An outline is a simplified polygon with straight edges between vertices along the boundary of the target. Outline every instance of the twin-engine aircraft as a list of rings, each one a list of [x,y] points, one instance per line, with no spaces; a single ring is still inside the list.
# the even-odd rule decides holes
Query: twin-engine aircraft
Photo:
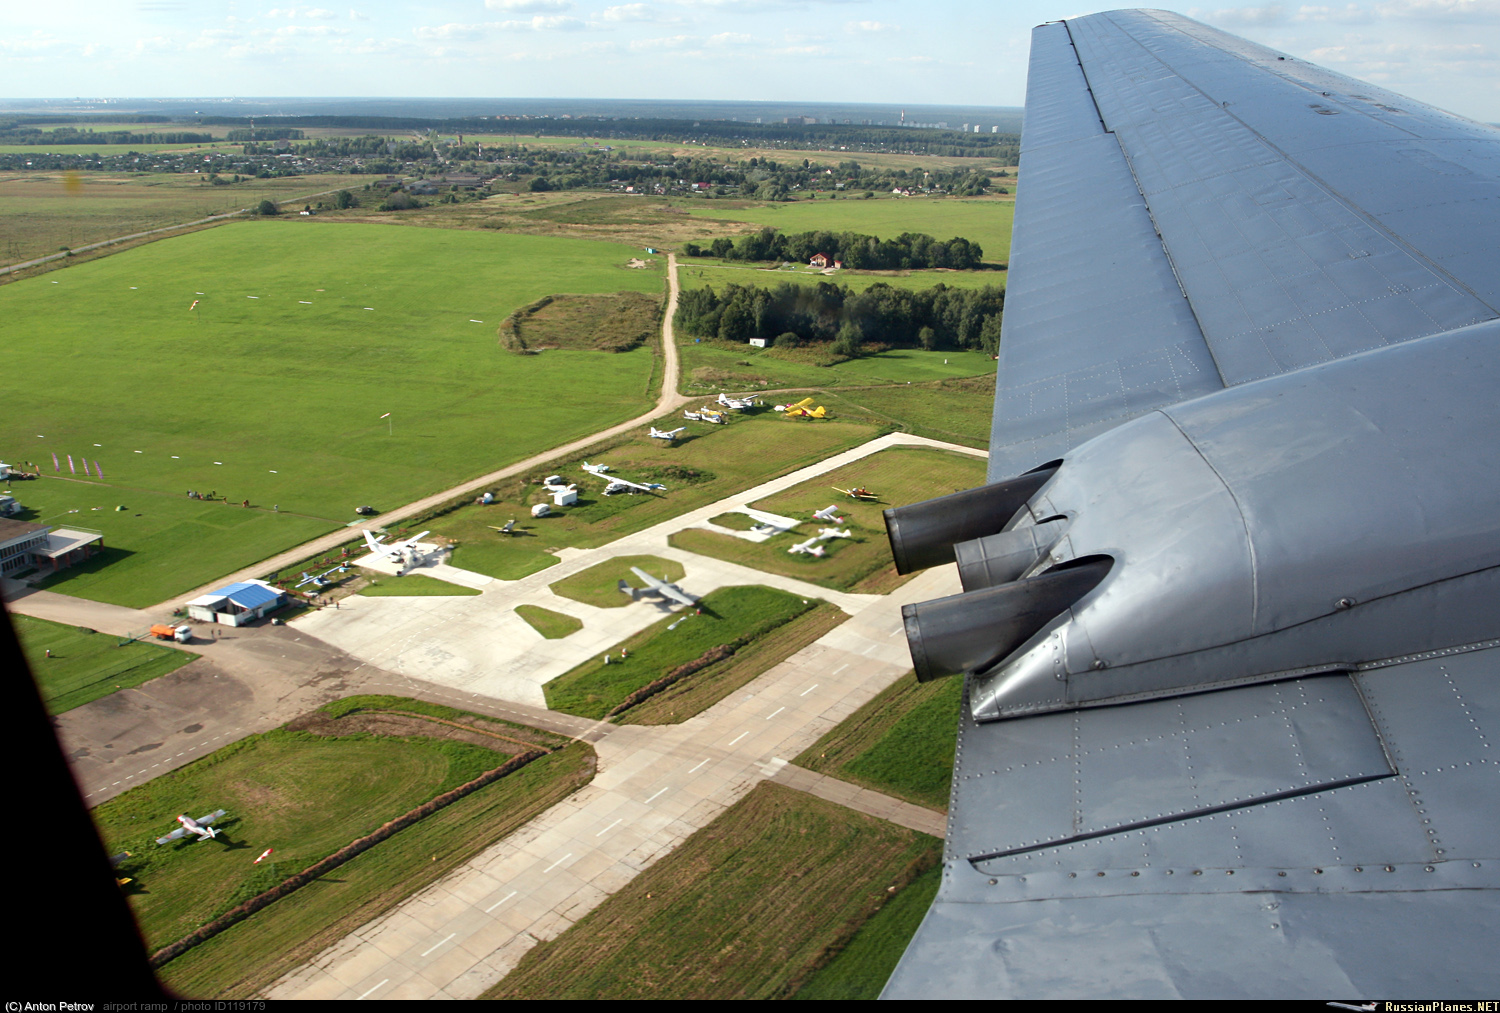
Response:
[[[629,595],[634,600],[638,600],[641,595],[658,595],[686,605],[693,606],[697,605],[697,599],[689,595],[675,584],[654,577],[640,568],[632,567],[631,572],[647,584],[647,588],[634,588],[623,579],[618,582],[618,587],[621,592]]]
[[[608,496],[623,493],[635,494],[637,492],[653,493],[657,491],[665,491],[667,487],[660,483],[636,483],[617,477],[610,479],[604,491],[604,495]]]
[[[364,530],[363,533],[370,552],[380,558],[390,558],[399,559],[408,551],[415,550],[418,542],[430,532],[425,530],[417,535],[405,540],[387,545],[383,541],[386,536],[375,537],[369,530]]]
[[[159,846],[184,838],[190,833],[196,834],[199,840],[207,840],[216,837],[219,831],[210,825],[227,814],[225,810],[221,809],[194,820],[186,814],[178,815],[177,820],[181,827],[155,840]]]

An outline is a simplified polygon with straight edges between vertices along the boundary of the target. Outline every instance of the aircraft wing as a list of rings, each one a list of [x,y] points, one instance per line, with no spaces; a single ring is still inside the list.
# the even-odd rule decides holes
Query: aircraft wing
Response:
[[[1500,429],[1500,132],[1166,13],[1117,10],[1035,29],[987,487],[886,513],[902,572],[956,560],[965,593],[903,610],[918,674],[965,673],[941,889],[884,992],[888,998],[1264,998],[1495,994],[1500,978],[1500,758],[1491,754],[1500,719],[1500,449],[1488,434]]]
[[[201,826],[207,826],[212,824],[213,822],[227,814],[225,810],[220,809],[197,819],[196,822]]]
[[[172,841],[181,839],[188,831],[182,827],[179,828],[161,837],[157,838],[155,842],[159,845],[163,845]]]
[[[632,572],[653,590],[682,604],[695,605],[696,601],[675,585],[656,578],[640,568],[631,567]]]

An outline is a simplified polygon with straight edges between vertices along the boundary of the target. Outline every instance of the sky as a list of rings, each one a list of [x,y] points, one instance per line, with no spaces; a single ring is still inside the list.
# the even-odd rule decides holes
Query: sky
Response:
[[[1098,9],[1027,0],[932,0],[669,0],[608,4],[580,0],[351,0],[290,5],[249,0],[51,0],[8,5],[7,29],[0,41],[0,98],[305,96],[694,98],[1022,106],[1031,27]],[[1336,0],[1327,6],[1286,4],[1170,8],[1237,35],[1475,119],[1500,123],[1500,0]]]

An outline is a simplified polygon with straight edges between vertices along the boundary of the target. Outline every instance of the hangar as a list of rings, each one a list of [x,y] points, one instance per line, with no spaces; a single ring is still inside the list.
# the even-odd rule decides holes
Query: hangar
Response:
[[[242,626],[261,618],[286,604],[285,592],[264,581],[252,579],[231,584],[193,599],[187,603],[188,616],[193,619],[233,626]]]

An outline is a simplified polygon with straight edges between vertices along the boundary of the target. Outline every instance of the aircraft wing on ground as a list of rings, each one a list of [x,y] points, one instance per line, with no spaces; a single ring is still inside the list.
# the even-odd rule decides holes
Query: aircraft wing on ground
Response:
[[[689,605],[696,605],[697,601],[682,590],[676,585],[656,578],[640,568],[631,567],[632,573],[645,582],[654,591],[682,604]]]
[[[965,678],[941,888],[883,994],[895,998],[1181,997],[1260,998],[1492,994],[1500,987],[1500,759],[1492,751],[1500,720],[1500,245],[1500,132],[1161,11],[1111,11],[1035,29],[987,487],[886,512],[893,551],[901,572],[957,561],[965,593],[903,609],[917,676]]]

